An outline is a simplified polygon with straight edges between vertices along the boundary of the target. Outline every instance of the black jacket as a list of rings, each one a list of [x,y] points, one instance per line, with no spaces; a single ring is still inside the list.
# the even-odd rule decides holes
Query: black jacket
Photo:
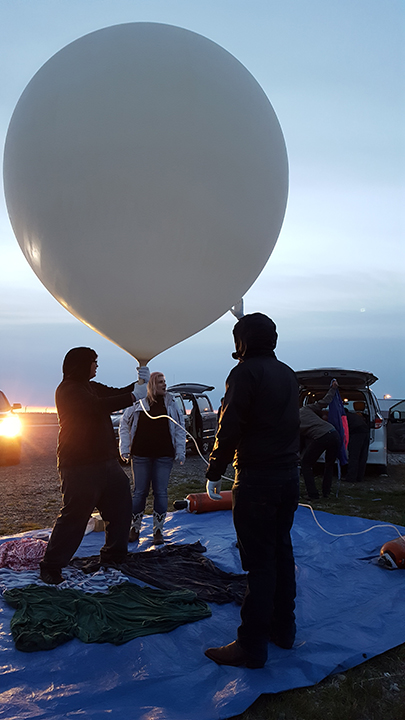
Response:
[[[297,463],[299,448],[299,415],[298,382],[292,369],[278,360],[269,346],[246,342],[247,333],[243,343],[238,343],[243,350],[239,352],[240,362],[231,372],[226,381],[226,390],[219,427],[206,475],[209,480],[216,481],[223,475],[228,464],[234,460],[235,467],[239,468],[255,466],[283,466]]]
[[[134,388],[134,383],[124,388],[113,388],[94,381],[80,381],[72,379],[64,379],[56,389],[55,399],[60,428],[59,433],[57,453],[59,467],[68,467],[106,461],[117,457],[117,446],[110,417],[111,412],[130,406],[133,402],[132,392]]]

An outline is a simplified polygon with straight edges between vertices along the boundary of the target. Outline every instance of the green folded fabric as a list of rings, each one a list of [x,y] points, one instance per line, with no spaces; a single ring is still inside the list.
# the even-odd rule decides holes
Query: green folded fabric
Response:
[[[24,588],[15,588],[4,592],[3,597],[16,611],[11,621],[11,629],[16,648],[26,652],[51,649],[75,637],[86,643],[109,643],[120,645],[136,637],[157,633],[168,632],[183,624],[200,620],[211,616],[211,610],[206,603],[198,599],[195,593],[189,590],[169,591],[136,586],[138,585],[127,582],[109,589],[108,593],[86,594],[79,590],[67,589],[59,590],[55,587],[46,587],[31,585]]]

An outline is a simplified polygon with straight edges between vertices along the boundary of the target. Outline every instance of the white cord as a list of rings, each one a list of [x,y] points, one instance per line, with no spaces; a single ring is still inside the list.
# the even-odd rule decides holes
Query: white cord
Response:
[[[405,536],[402,536],[397,527],[393,525],[389,524],[385,524],[375,525],[365,530],[357,532],[351,533],[337,534],[330,532],[323,528],[317,519],[314,511],[311,505],[299,503],[300,507],[305,507],[310,509],[313,516],[315,522],[322,531],[331,536],[336,537],[354,536],[363,534],[368,532],[374,529],[381,528],[391,528],[395,529],[398,534],[400,538],[405,539]]]
[[[401,534],[396,526],[388,524],[375,525],[365,530],[353,533],[336,534],[328,531],[324,528],[322,526],[317,519],[314,511],[311,505],[307,504],[299,503],[299,506],[309,508],[313,516],[315,522],[322,531],[331,536],[336,537],[357,536],[378,528],[392,528],[396,530],[400,538],[405,539]],[[198,453],[204,462],[208,465],[208,462],[201,453],[194,437],[178,422],[168,415],[151,416],[146,410],[141,399],[139,401],[141,406],[146,415],[151,419],[154,420],[162,418],[167,418],[180,427],[193,441]],[[221,476],[222,478],[233,482],[234,480],[225,476]]]
[[[139,400],[141,406],[147,417],[153,420],[161,419],[162,418],[166,418],[170,420],[177,425],[184,431],[187,436],[191,438],[195,445],[197,451],[203,461],[208,465],[208,462],[201,453],[196,440],[192,434],[187,431],[184,427],[173,418],[168,415],[151,416],[147,411],[142,401],[143,400]],[[224,478],[232,481],[234,481],[230,478]],[[226,476],[221,476],[224,477]]]

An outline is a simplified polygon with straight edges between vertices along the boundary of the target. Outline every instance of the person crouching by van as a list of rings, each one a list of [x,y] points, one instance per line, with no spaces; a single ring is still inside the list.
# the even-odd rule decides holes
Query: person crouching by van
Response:
[[[172,395],[167,392],[165,376],[160,372],[152,372],[148,383],[146,400],[136,403],[125,411],[121,420],[119,430],[119,447],[121,456],[126,463],[130,461],[134,483],[132,510],[132,521],[129,537],[129,543],[138,541],[147,498],[151,484],[154,498],[153,507],[153,541],[155,545],[163,543],[163,529],[168,503],[168,485],[174,459],[181,464],[185,462],[186,438],[183,415],[178,409]]]
[[[339,434],[333,425],[322,418],[322,414],[324,410],[334,398],[338,385],[337,381],[333,380],[327,394],[319,401],[301,407],[299,411],[300,421],[300,434],[306,445],[301,458],[301,469],[309,499],[319,499],[319,494],[315,482],[313,469],[320,456],[325,452],[325,464],[322,485],[322,494],[325,499],[329,496],[332,484],[334,464],[338,455],[341,443]]]

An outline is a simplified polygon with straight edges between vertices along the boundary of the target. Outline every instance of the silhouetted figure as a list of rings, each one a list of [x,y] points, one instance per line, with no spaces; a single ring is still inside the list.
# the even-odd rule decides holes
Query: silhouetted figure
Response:
[[[238,629],[237,640],[226,646],[207,649],[205,654],[219,664],[256,668],[263,667],[267,658],[269,640],[284,648],[292,647],[295,636],[295,568],[290,532],[299,497],[298,455],[299,443],[298,385],[294,371],[276,358],[274,351],[277,341],[276,326],[270,318],[260,312],[242,317],[233,329],[236,351],[233,355],[240,362],[231,372],[227,380],[219,428],[207,471],[207,492],[213,499],[220,489],[221,478],[232,459],[237,472],[233,489],[233,517],[243,569],[248,573],[248,586],[241,610],[241,623]]]
[[[131,495],[128,477],[119,464],[116,443],[110,413],[131,405],[135,399],[146,395],[146,385],[132,383],[125,388],[114,388],[92,381],[97,371],[97,353],[90,348],[80,347],[71,349],[63,361],[63,379],[56,391],[55,398],[59,424],[57,455],[63,500],[63,506],[54,526],[40,570],[42,580],[49,584],[58,584],[64,580],[60,570],[67,565],[79,546],[84,535],[88,521],[96,506],[105,522],[105,543],[100,552],[101,563],[121,562],[127,554],[128,533],[131,521]],[[138,368],[138,377],[146,381],[149,377],[149,368]]]

